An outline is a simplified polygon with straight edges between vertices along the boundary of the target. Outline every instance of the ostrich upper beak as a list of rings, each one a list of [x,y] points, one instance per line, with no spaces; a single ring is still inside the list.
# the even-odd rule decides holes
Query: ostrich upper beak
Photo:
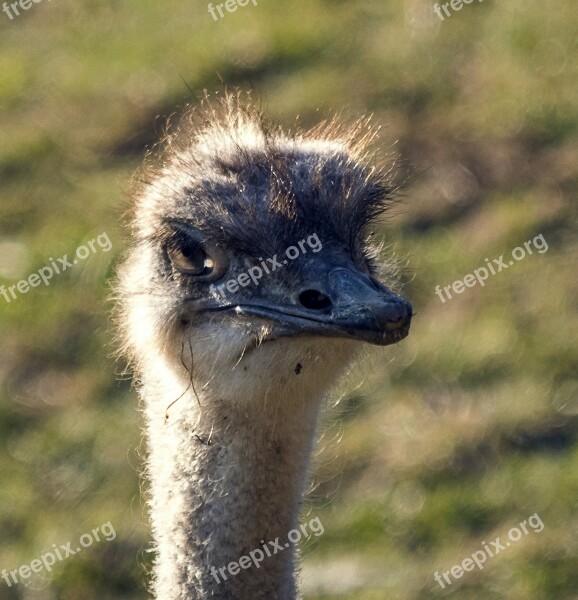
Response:
[[[205,306],[205,310],[214,311],[222,310],[233,311],[239,316],[257,317],[273,324],[272,333],[266,339],[301,336],[339,337],[359,340],[378,345],[387,345],[400,341],[408,335],[413,311],[408,301],[392,292],[385,286],[354,268],[341,266],[332,268],[319,264],[310,266],[303,274],[304,282],[294,294],[290,294],[281,299],[265,298],[246,299],[217,306]]]

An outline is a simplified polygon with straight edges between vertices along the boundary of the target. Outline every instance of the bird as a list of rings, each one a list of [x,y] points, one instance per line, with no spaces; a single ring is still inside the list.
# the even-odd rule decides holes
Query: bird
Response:
[[[248,600],[293,600],[301,596],[297,585],[298,547],[287,542],[287,534],[298,527],[313,451],[320,431],[319,412],[367,345],[388,346],[407,337],[413,313],[411,303],[395,291],[372,236],[374,223],[396,200],[395,167],[378,159],[373,147],[376,130],[365,116],[349,125],[341,116],[330,118],[310,129],[286,129],[268,118],[250,93],[227,91],[215,96],[207,93],[168,130],[138,173],[128,215],[129,246],[118,269],[116,292],[119,349],[128,361],[141,402],[147,446],[146,476],[154,555],[150,591],[159,600],[225,599]],[[242,558],[261,555],[265,555],[258,565]]]

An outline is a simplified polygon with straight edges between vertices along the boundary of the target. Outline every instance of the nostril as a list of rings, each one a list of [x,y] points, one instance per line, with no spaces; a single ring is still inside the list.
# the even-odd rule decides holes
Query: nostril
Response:
[[[331,308],[332,304],[328,296],[316,290],[310,289],[302,292],[299,297],[300,303],[306,308],[312,310],[325,310]]]

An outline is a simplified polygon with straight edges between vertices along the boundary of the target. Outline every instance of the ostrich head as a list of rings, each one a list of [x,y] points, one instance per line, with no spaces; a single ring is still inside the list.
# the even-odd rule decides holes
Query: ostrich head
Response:
[[[146,185],[136,200],[133,227],[136,241],[121,278],[128,314],[124,320],[129,347],[141,362],[145,357],[193,366],[195,381],[222,400],[251,396],[260,384],[273,391],[277,386],[296,385],[295,393],[308,395],[312,388],[324,387],[363,342],[380,345],[395,343],[407,336],[413,311],[409,303],[382,284],[373,246],[368,239],[368,226],[390,205],[392,190],[390,171],[368,166],[367,144],[372,136],[360,123],[348,129],[333,123],[290,136],[264,122],[258,112],[232,95],[215,105],[207,104],[202,115],[190,114],[188,123],[168,138],[164,157],[148,176]]]
[[[230,579],[219,565],[232,565],[241,556],[291,530],[297,523],[321,399],[363,342],[386,346],[407,336],[412,315],[411,305],[381,283],[374,251],[368,240],[368,226],[389,205],[392,189],[387,172],[369,167],[366,147],[371,136],[359,125],[346,130],[334,123],[292,136],[264,123],[258,112],[238,97],[227,95],[219,104],[208,104],[166,140],[166,151],[156,167],[149,171],[136,198],[132,224],[134,244],[120,270],[122,344],[133,358],[144,399],[149,450],[148,471],[151,482],[151,512],[156,553],[155,596],[164,600],[191,599],[288,600],[296,597],[294,548],[268,558],[267,567],[243,571]]]

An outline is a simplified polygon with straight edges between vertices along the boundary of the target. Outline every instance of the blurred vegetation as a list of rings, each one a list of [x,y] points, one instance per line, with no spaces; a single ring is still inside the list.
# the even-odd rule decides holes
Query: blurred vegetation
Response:
[[[440,23],[429,0],[294,0],[288,4],[262,0],[214,22],[203,2],[176,0],[60,0],[37,4],[12,21],[0,12],[0,284],[10,285],[104,231],[113,239],[113,252],[100,252],[9,304],[0,296],[0,569],[14,569],[110,520],[118,533],[115,541],[99,543],[21,586],[0,586],[1,600],[129,600],[145,597],[149,534],[138,480],[143,451],[135,397],[113,359],[106,298],[115,260],[124,245],[119,226],[127,181],[167,116],[205,89],[220,90],[223,82],[253,89],[269,112],[284,123],[310,125],[336,111],[373,114],[382,128],[380,143],[384,151],[396,153],[411,174],[401,205],[393,211],[382,233],[404,263],[405,292],[417,312],[410,336],[400,346],[374,352],[355,375],[337,411],[330,411],[308,512],[320,516],[326,533],[304,548],[303,582],[307,600],[421,600],[452,596],[464,600],[574,600],[578,599],[578,405],[576,185],[578,181],[577,34],[575,2],[560,0],[554,5],[535,0],[473,3]],[[432,573],[448,569],[536,512],[546,526],[441,591]],[[433,291],[436,284],[447,285],[541,233],[548,242],[549,252],[530,256],[443,305]]]

